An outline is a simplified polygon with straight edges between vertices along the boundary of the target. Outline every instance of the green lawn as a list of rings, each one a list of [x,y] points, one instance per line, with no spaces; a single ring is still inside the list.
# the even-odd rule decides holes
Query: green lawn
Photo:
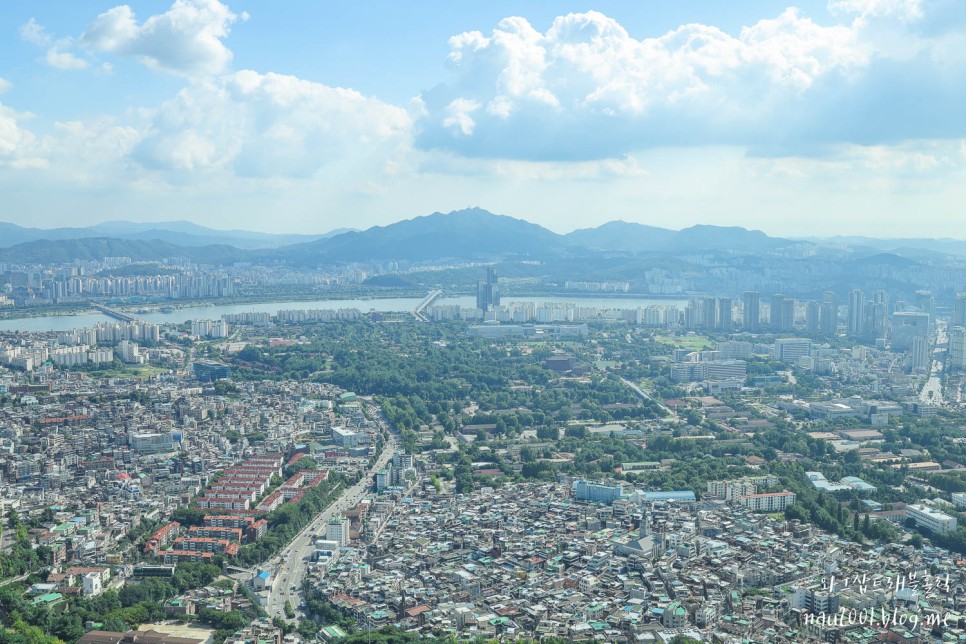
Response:
[[[688,336],[676,336],[661,335],[653,337],[655,341],[674,346],[679,346],[696,351],[713,348],[714,344],[710,339],[705,336],[700,335]]]
[[[100,370],[85,371],[84,373],[93,378],[128,378],[145,379],[158,374],[166,372],[167,368],[145,365],[143,366],[133,366],[117,369],[111,368]]]

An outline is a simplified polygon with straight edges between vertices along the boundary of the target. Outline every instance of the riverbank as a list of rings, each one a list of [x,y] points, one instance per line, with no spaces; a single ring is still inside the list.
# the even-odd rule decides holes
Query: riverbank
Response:
[[[106,301],[101,303],[118,310],[133,314],[146,311],[154,313],[166,308],[177,310],[214,306],[234,306],[286,303],[350,300],[357,301],[372,301],[390,299],[423,298],[427,292],[420,290],[387,288],[383,289],[367,289],[360,291],[337,291],[287,292],[215,298],[204,298],[188,300],[160,300],[122,303]],[[606,300],[646,299],[651,300],[683,300],[686,296],[678,294],[626,293],[600,293],[563,291],[555,289],[530,289],[519,291],[505,291],[500,295],[505,302],[530,298],[550,298],[561,301],[572,300],[576,301],[589,299]],[[68,304],[33,307],[6,307],[0,310],[0,320],[94,314],[98,312],[88,305]],[[444,299],[450,299],[475,296],[471,291],[445,291]]]
[[[349,293],[332,294],[321,298],[290,299],[276,298],[232,298],[228,301],[221,300],[138,303],[123,305],[111,302],[111,307],[119,309],[139,319],[160,324],[182,324],[189,320],[204,319],[220,320],[224,315],[259,313],[275,315],[281,310],[301,309],[314,310],[358,309],[364,313],[373,312],[384,313],[413,311],[425,297],[425,292],[412,295],[410,290],[405,291],[358,294],[351,298]],[[502,299],[505,304],[515,301],[529,301],[539,306],[547,303],[562,304],[566,302],[603,309],[634,309],[651,305],[685,304],[685,300],[651,296],[583,294],[566,293],[550,295],[505,294]],[[34,315],[0,320],[0,331],[28,331],[39,332],[62,331],[92,326],[101,322],[109,323],[115,321],[102,313],[90,312],[86,307],[75,313],[68,313],[66,309],[51,315]],[[436,304],[472,308],[476,305],[475,295],[454,295],[446,294]]]
[[[52,305],[53,306],[35,307],[23,307],[19,308],[11,307],[6,307],[0,310],[0,320],[26,319],[31,318],[84,315],[87,314],[96,314],[97,312],[89,306],[69,305],[60,306]]]

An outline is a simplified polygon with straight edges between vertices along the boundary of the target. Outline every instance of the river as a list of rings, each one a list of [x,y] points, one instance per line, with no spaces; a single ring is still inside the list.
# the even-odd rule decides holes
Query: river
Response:
[[[418,297],[410,298],[346,299],[235,304],[231,305],[191,306],[167,312],[131,313],[135,317],[160,324],[171,323],[176,324],[195,319],[219,319],[225,314],[252,312],[266,312],[274,315],[281,310],[299,310],[355,308],[365,312],[411,312],[423,299]],[[57,316],[31,317],[0,320],[0,331],[26,331],[30,332],[61,331],[93,326],[101,322],[116,322],[112,318],[94,311],[86,313]],[[502,304],[517,302],[533,302],[538,305],[546,303],[574,303],[585,307],[633,309],[653,304],[685,306],[686,299],[659,299],[640,297],[583,297],[574,295],[568,297],[524,296],[502,297]],[[442,305],[458,305],[462,307],[474,307],[476,301],[474,296],[442,297],[435,304]]]

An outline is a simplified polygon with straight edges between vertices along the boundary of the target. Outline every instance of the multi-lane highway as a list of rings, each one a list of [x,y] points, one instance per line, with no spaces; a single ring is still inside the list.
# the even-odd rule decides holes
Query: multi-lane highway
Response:
[[[345,490],[335,502],[323,511],[304,529],[294,538],[284,550],[271,561],[272,567],[276,569],[277,579],[266,609],[270,617],[285,617],[284,606],[287,599],[295,611],[297,620],[302,617],[302,612],[299,608],[301,601],[301,588],[314,548],[314,542],[321,534],[324,539],[324,529],[331,517],[340,514],[357,505],[372,482],[372,475],[387,465],[396,448],[396,437],[390,434],[377,461],[367,472],[360,482]]]
[[[944,374],[942,361],[937,359],[932,359],[930,363],[930,373],[919,395],[920,402],[929,404],[942,405],[944,401],[942,393]],[[937,324],[936,332],[935,347],[948,346],[948,338],[944,324]]]

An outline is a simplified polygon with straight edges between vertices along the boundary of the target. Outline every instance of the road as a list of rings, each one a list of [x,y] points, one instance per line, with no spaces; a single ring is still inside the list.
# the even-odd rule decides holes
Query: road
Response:
[[[27,579],[32,573],[25,573],[25,574],[18,576],[6,579],[7,580],[0,581],[0,587],[1,587]]]
[[[304,616],[298,608],[301,602],[301,586],[306,573],[308,564],[314,551],[314,542],[332,517],[354,507],[359,502],[370,485],[375,472],[385,467],[391,458],[396,448],[396,437],[390,433],[379,458],[360,482],[345,490],[335,502],[323,511],[305,528],[297,535],[281,553],[272,560],[272,565],[277,567],[277,579],[266,609],[270,617],[286,617],[284,613],[284,605],[287,599],[296,613],[296,620]]]
[[[942,405],[943,401],[942,392],[943,368],[943,363],[938,360],[932,360],[930,370],[929,376],[920,393],[919,398],[920,402],[938,405]],[[936,347],[948,342],[945,327],[942,325],[937,325]]]
[[[621,378],[622,382],[629,387],[642,398],[656,404],[659,408],[663,410],[666,415],[676,419],[678,414],[646,392],[639,386],[633,382],[625,378]]]

